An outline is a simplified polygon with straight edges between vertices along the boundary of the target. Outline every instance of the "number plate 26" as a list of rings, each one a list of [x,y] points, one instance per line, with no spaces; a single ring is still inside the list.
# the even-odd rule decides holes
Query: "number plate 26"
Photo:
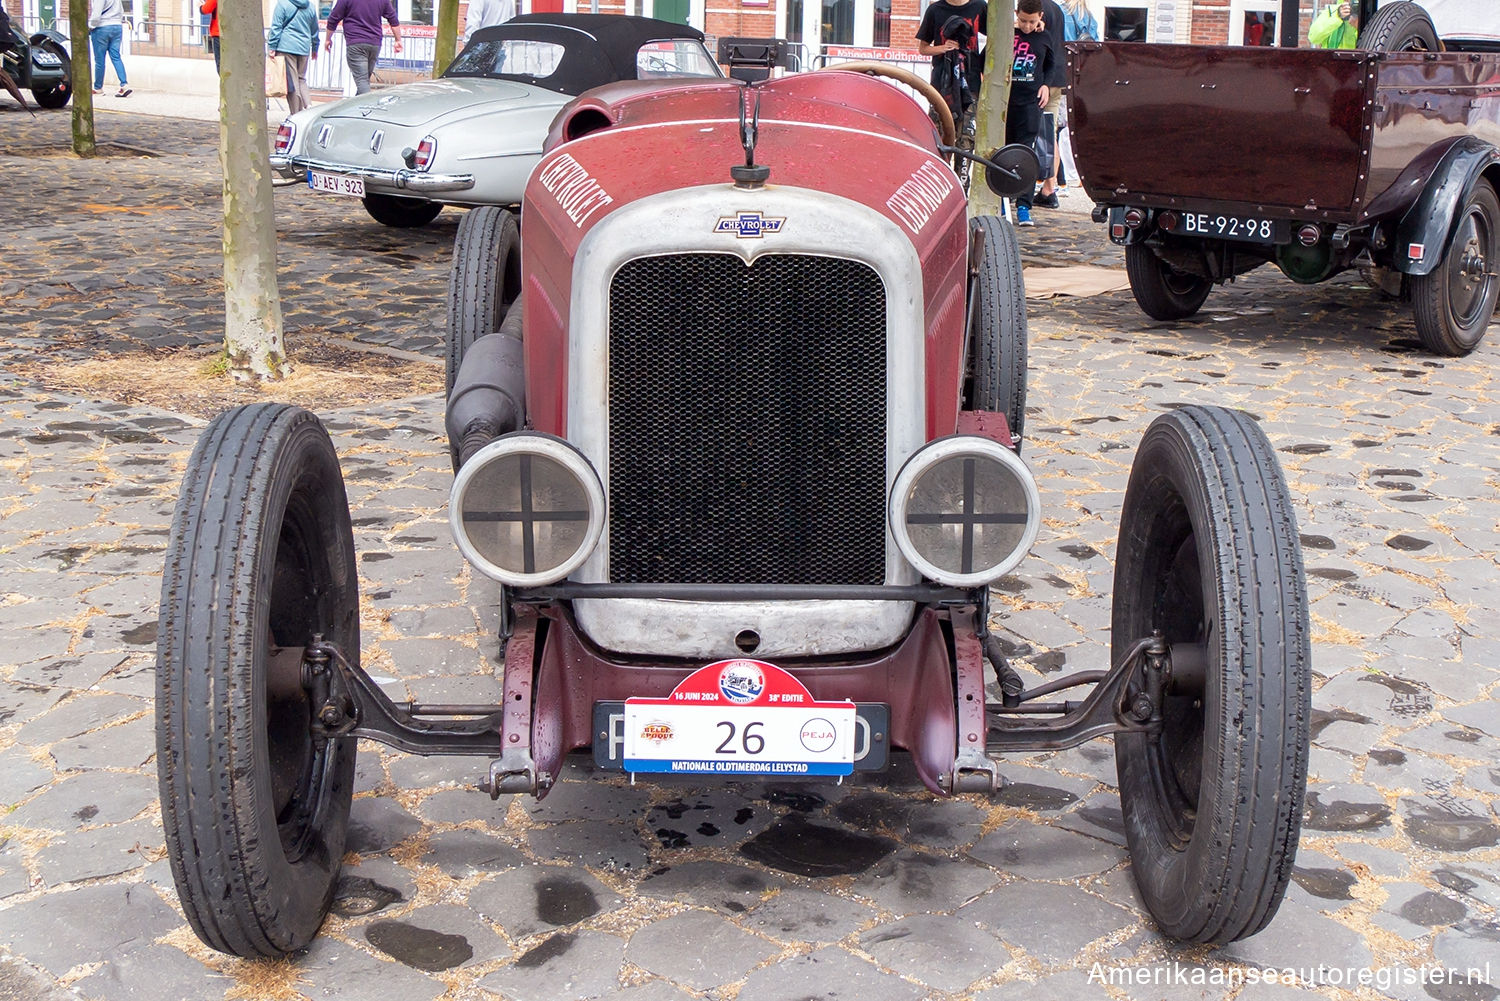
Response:
[[[865,758],[877,757],[884,765],[888,708],[843,701],[817,701],[791,673],[763,662],[744,659],[715,663],[693,673],[664,698],[632,698],[622,703],[599,703],[595,705],[596,761],[604,767],[620,767],[633,772],[741,775],[843,775],[872,766]],[[870,709],[884,710],[878,720]]]

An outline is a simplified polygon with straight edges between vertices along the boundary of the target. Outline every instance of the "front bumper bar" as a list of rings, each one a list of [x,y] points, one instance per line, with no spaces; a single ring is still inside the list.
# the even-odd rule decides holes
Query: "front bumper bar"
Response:
[[[404,168],[393,170],[322,161],[306,157],[271,154],[269,164],[281,177],[294,180],[303,180],[309,170],[360,177],[387,187],[421,193],[430,193],[469,190],[475,186],[474,174],[433,174]]]

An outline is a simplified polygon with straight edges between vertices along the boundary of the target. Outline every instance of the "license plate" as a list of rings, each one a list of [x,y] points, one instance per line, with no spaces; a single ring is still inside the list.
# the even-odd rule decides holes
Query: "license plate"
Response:
[[[1274,242],[1277,234],[1277,225],[1275,220],[1261,218],[1207,213],[1179,213],[1177,227],[1169,231],[1180,235],[1269,244]]]
[[[42,50],[34,50],[32,53],[33,60],[38,66],[55,67],[60,66],[62,62],[60,58],[50,52]]]
[[[307,176],[309,186],[313,191],[358,197],[365,197],[365,186],[363,178],[309,171]]]
[[[647,773],[792,776],[805,775],[830,776],[883,768],[888,760],[888,705],[816,701],[794,675],[761,661],[736,660],[716,663],[696,671],[664,699],[633,698],[622,702],[598,702],[594,707],[595,759],[600,767]]]

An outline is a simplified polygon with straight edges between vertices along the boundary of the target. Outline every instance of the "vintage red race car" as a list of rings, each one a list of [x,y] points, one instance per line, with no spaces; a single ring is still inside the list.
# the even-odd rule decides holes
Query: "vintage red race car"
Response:
[[[1018,244],[1003,218],[968,218],[968,204],[925,110],[889,84],[855,72],[818,72],[758,84],[614,85],[584,95],[561,112],[523,200],[524,246],[511,213],[482,206],[466,216],[456,242],[450,306],[448,429],[455,472],[450,519],[459,549],[500,590],[504,701],[485,705],[394,704],[361,668],[354,544],[337,457],[322,424],[306,410],[266,404],[225,413],[206,430],[186,473],[165,570],[159,646],[159,755],[164,822],[182,906],[205,943],[239,955],[278,955],[308,943],[325,915],[344,849],[357,736],[417,753],[484,755],[488,792],[547,795],[573,752],[635,775],[859,777],[903,753],[932,794],[994,793],[1003,752],[1061,748],[1113,734],[1133,867],[1145,901],[1168,935],[1217,943],[1255,933],[1273,917],[1287,885],[1301,822],[1310,718],[1309,622],[1296,522],[1274,451],[1248,414],[1191,406],[1160,416],[1145,434],[1124,501],[1117,565],[1112,668],[1026,686],[993,629],[988,586],[1020,564],[1039,531],[1039,492],[1020,453],[1025,412],[1026,316]],[[1048,697],[1091,685],[1077,701]]]

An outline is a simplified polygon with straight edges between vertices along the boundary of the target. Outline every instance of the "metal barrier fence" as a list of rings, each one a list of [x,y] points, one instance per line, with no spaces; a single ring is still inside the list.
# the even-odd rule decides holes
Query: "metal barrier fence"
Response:
[[[200,23],[187,23],[143,20],[139,21],[127,21],[122,38],[122,55],[128,57],[132,55],[211,59],[212,55],[206,33]],[[19,19],[24,31],[30,33],[48,29],[55,30],[66,38],[70,36],[69,22],[64,18],[44,19],[36,17],[23,17]]]
[[[403,51],[398,55],[394,50],[394,39],[389,35],[383,36],[376,69],[372,76],[372,85],[385,86],[431,78],[434,59],[435,29],[402,25]],[[342,32],[336,32],[331,45],[320,51],[318,57],[310,62],[307,75],[308,87],[313,90],[337,92],[347,96],[355,94],[355,85],[347,66],[345,41]]]

